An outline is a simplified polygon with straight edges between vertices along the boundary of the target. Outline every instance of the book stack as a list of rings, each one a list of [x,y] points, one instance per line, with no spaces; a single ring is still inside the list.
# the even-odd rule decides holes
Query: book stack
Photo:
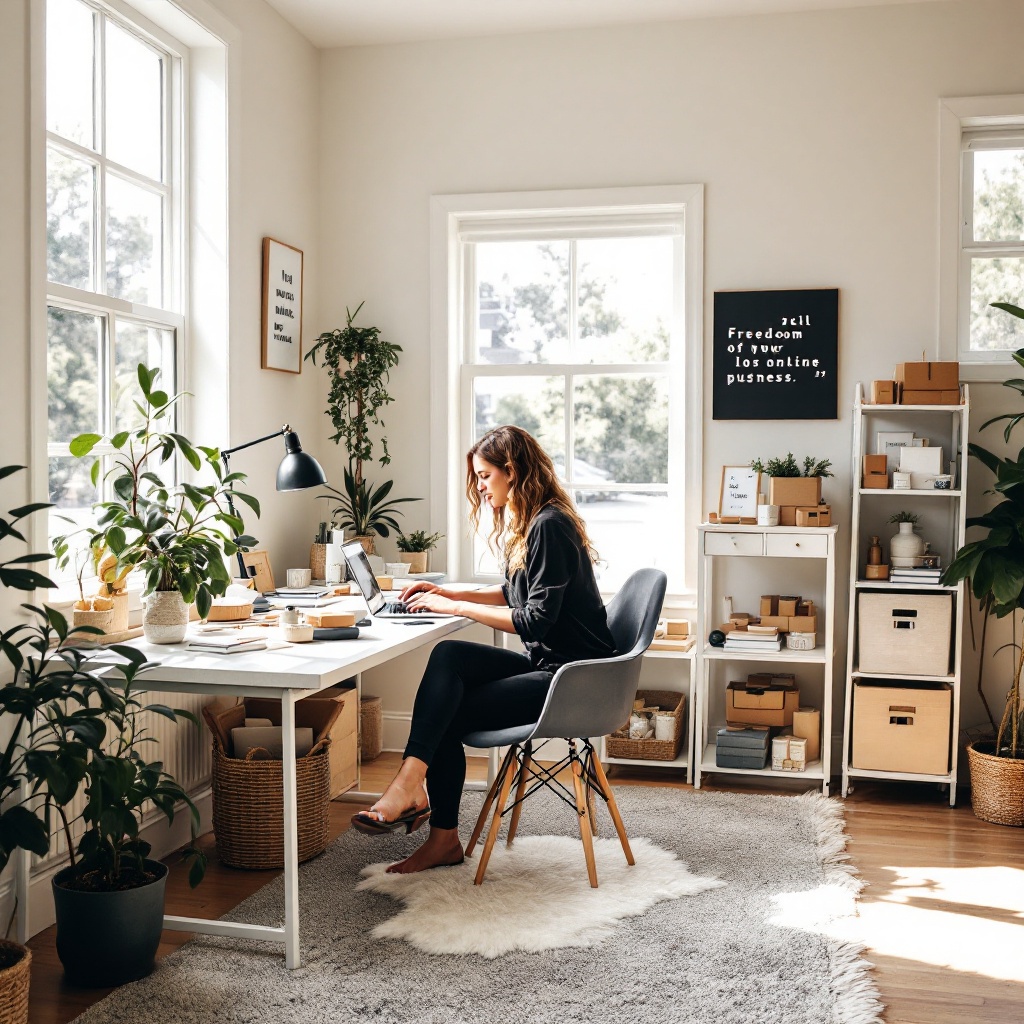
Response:
[[[782,650],[782,638],[779,634],[777,627],[754,626],[750,626],[745,630],[733,630],[726,634],[724,649],[739,652],[756,653],[777,652]]]
[[[299,608],[320,607],[335,603],[342,599],[334,593],[334,588],[327,586],[311,586],[300,588],[279,587],[275,590],[264,594],[274,607],[282,607],[291,606]]]
[[[914,584],[931,584],[935,585],[939,583],[943,570],[939,568],[916,567],[905,567],[893,566],[890,570],[889,580],[893,583]]]
[[[236,632],[230,636],[213,636],[205,635],[189,638],[185,648],[189,650],[205,653],[226,654],[242,653],[267,649],[266,638],[262,635],[255,635]]]

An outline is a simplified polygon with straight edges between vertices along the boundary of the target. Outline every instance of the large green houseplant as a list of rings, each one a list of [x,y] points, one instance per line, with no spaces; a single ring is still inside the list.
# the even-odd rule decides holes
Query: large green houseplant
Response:
[[[947,585],[966,579],[985,616],[1002,618],[1024,609],[1024,448],[1013,457],[1002,458],[979,444],[968,444],[969,453],[995,474],[992,491],[1000,499],[987,513],[967,519],[967,527],[985,531],[983,535],[966,543],[955,555],[941,579]],[[1014,662],[1014,670],[994,742],[977,741],[968,746],[974,811],[980,818],[1005,824],[1024,826],[1024,701],[1021,689],[1021,676],[1024,669],[1024,645],[1019,646]],[[1015,427],[1024,420],[1024,413],[1011,413],[989,418],[980,429],[1001,421],[1008,421],[1002,433],[1007,444]],[[994,303],[998,307],[1024,320],[1024,309],[1008,303]],[[1004,385],[1024,396],[1024,378],[1004,380]],[[983,700],[984,639],[987,633],[983,628],[979,688]],[[1012,354],[1017,364],[1024,368],[1024,348]]]
[[[259,516],[258,499],[238,488],[245,474],[223,472],[218,449],[196,445],[174,429],[172,412],[182,395],[170,396],[158,386],[159,369],[138,364],[137,373],[141,394],[135,405],[141,423],[133,430],[122,430],[107,437],[94,433],[79,434],[70,444],[71,455],[87,458],[101,442],[113,448],[112,466],[105,475],[111,478],[114,497],[97,505],[97,526],[89,531],[91,547],[106,549],[117,558],[114,577],[138,569],[145,579],[143,595],[148,598],[143,623],[148,641],[169,644],[183,640],[188,620],[188,606],[194,602],[201,617],[208,615],[214,597],[223,595],[231,580],[230,557],[256,543],[255,538],[245,535],[242,517],[231,509],[245,503]],[[172,468],[177,453],[197,472],[205,466],[214,479],[209,483],[170,483],[165,469]],[[92,482],[98,483],[102,464],[98,458],[92,465]],[[67,551],[67,538],[56,539],[58,556]]]
[[[392,480],[377,485],[364,479],[364,464],[373,459],[375,429],[379,432],[380,462],[383,467],[391,462],[381,412],[394,399],[387,390],[390,371],[398,363],[401,347],[384,339],[379,328],[372,326],[356,326],[354,322],[363,306],[361,302],[354,311],[346,310],[346,326],[320,335],[305,357],[316,365],[318,357],[330,376],[327,411],[335,430],[330,439],[345,446],[349,458],[342,490],[328,486],[326,497],[336,503],[331,513],[333,528],[340,530],[352,530],[368,552],[374,554],[374,535],[389,537],[391,529],[399,530],[395,516],[403,513],[394,507],[400,503],[418,500],[413,498],[389,498]]]
[[[58,951],[69,977],[88,984],[119,983],[146,972],[152,965],[162,926],[164,865],[146,859],[151,847],[140,836],[141,819],[150,805],[171,820],[180,801],[191,811],[193,840],[199,823],[198,812],[188,795],[157,762],[142,756],[148,739],[140,714],[144,709],[175,720],[195,716],[160,705],[143,706],[136,693],[136,679],[146,666],[145,655],[131,647],[110,647],[119,660],[111,665],[107,653],[75,646],[100,631],[90,626],[71,630],[63,616],[52,608],[23,605],[30,618],[0,631],[0,645],[5,683],[0,689],[0,710],[5,726],[0,762],[0,873],[18,848],[46,856],[57,827],[65,835],[69,864],[53,881],[58,924]],[[2,588],[24,591],[53,586],[51,580],[27,566],[48,559],[48,554],[24,554],[0,564]],[[0,520],[0,539],[24,540],[18,520],[49,505],[40,502],[16,509]],[[191,885],[202,879],[206,858],[192,847]],[[85,915],[68,917],[67,901],[82,901],[82,892],[88,893]],[[84,786],[85,803],[79,818],[72,816],[71,805]],[[0,468],[1,480],[23,467]],[[127,901],[133,906],[127,915],[120,905]]]

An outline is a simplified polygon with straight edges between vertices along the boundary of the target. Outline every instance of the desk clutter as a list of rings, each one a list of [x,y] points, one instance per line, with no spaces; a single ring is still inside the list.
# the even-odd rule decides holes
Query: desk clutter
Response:
[[[871,404],[934,405],[956,405],[961,403],[959,372],[959,363],[955,361],[943,361],[939,362],[922,361],[897,364],[893,379],[872,381]]]
[[[752,673],[743,681],[730,682],[725,695],[725,726],[716,731],[716,767],[764,770],[771,758],[772,770],[799,772],[820,758],[821,728],[821,710],[813,707],[801,707],[799,688],[792,673]]]
[[[730,612],[729,619],[710,634],[709,643],[727,650],[748,653],[781,651],[784,639],[788,650],[813,650],[816,645],[817,618],[814,601],[794,595],[767,594],[760,597],[760,615],[756,617],[746,612]]]
[[[944,448],[940,445],[931,445],[928,437],[917,437],[913,431],[896,431],[889,430],[875,432],[875,453],[862,456],[861,489],[926,490],[949,490],[953,487],[954,467],[944,460]]]
[[[605,752],[608,757],[673,761],[678,756],[685,732],[684,712],[686,697],[683,693],[673,691],[638,689],[629,721],[613,733],[605,737]]]
[[[203,708],[203,716],[213,736],[213,826],[220,859],[231,866],[250,869],[283,867],[283,773],[280,699],[248,697],[241,703],[219,710],[214,704]],[[357,705],[354,688],[332,687],[295,703],[298,838],[300,863],[324,851],[328,843],[329,799],[356,784]]]

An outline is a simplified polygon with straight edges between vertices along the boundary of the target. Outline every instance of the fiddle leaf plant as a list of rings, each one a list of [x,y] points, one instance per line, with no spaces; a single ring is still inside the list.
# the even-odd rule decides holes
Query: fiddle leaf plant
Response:
[[[1002,458],[977,443],[969,443],[968,452],[994,473],[994,484],[987,493],[996,495],[1000,499],[988,512],[966,519],[967,529],[982,529],[985,535],[966,543],[957,552],[942,576],[941,583],[951,585],[966,579],[984,614],[1002,618],[1024,608],[1024,448],[1013,457]],[[996,736],[994,755],[1015,758],[1024,757],[1024,707],[1020,683],[1024,662],[1024,645],[1020,645],[1015,661],[1015,668]],[[1003,433],[1007,442],[1013,430],[1024,418],[1024,412],[993,417],[981,429],[1003,420],[1010,420]],[[994,303],[998,307],[1024,320],[1024,309],[1007,303]],[[1002,382],[1006,386],[1024,395],[1024,380],[1017,378]],[[1024,348],[1012,354],[1017,364],[1024,368]],[[978,687],[984,701],[982,686],[983,672],[979,672]],[[984,668],[984,631],[981,662]]]
[[[183,395],[171,397],[157,386],[160,369],[138,364],[137,374],[142,400],[134,403],[142,425],[105,437],[95,433],[80,434],[70,442],[71,455],[85,459],[101,444],[112,464],[105,476],[110,479],[114,497],[96,504],[97,525],[86,530],[92,550],[106,549],[117,558],[111,573],[115,578],[137,569],[145,577],[144,596],[156,591],[178,591],[187,604],[195,603],[201,617],[207,617],[214,597],[224,595],[232,576],[225,559],[258,543],[244,532],[243,518],[234,510],[239,502],[260,516],[258,499],[239,488],[246,475],[222,469],[219,449],[197,445],[173,429],[172,409]],[[163,467],[173,470],[176,454],[197,472],[204,467],[213,475],[212,483],[172,482]],[[67,536],[53,540],[59,558],[65,558],[70,548]],[[99,484],[101,460],[97,458],[91,468],[92,483]]]

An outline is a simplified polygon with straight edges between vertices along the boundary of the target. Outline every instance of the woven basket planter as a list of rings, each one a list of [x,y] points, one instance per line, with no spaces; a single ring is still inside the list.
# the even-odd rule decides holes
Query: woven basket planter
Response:
[[[651,739],[635,740],[614,734],[605,737],[605,753],[607,757],[672,761],[678,756],[684,733],[684,720],[685,694],[673,691],[638,689],[636,698],[642,698],[647,706],[655,706],[672,712],[675,718],[674,735],[672,740],[661,740]]]
[[[379,756],[382,750],[382,698],[374,696],[363,696],[360,701],[360,755],[363,762],[374,760]]]
[[[28,948],[13,942],[0,939],[0,1024],[26,1024],[28,1017],[30,978],[31,952]]]
[[[283,867],[284,862],[283,830],[284,814],[282,760],[254,760],[252,751],[245,760],[226,757],[216,741],[213,746],[212,790],[213,794],[213,825],[220,861],[234,867],[259,870]],[[296,763],[297,783],[298,859],[301,863],[324,852],[329,842],[330,765],[328,754],[330,739],[324,739]]]
[[[993,742],[981,742],[967,746],[971,779],[972,806],[977,817],[993,823],[1014,826],[1024,826],[1024,760],[995,756]]]

